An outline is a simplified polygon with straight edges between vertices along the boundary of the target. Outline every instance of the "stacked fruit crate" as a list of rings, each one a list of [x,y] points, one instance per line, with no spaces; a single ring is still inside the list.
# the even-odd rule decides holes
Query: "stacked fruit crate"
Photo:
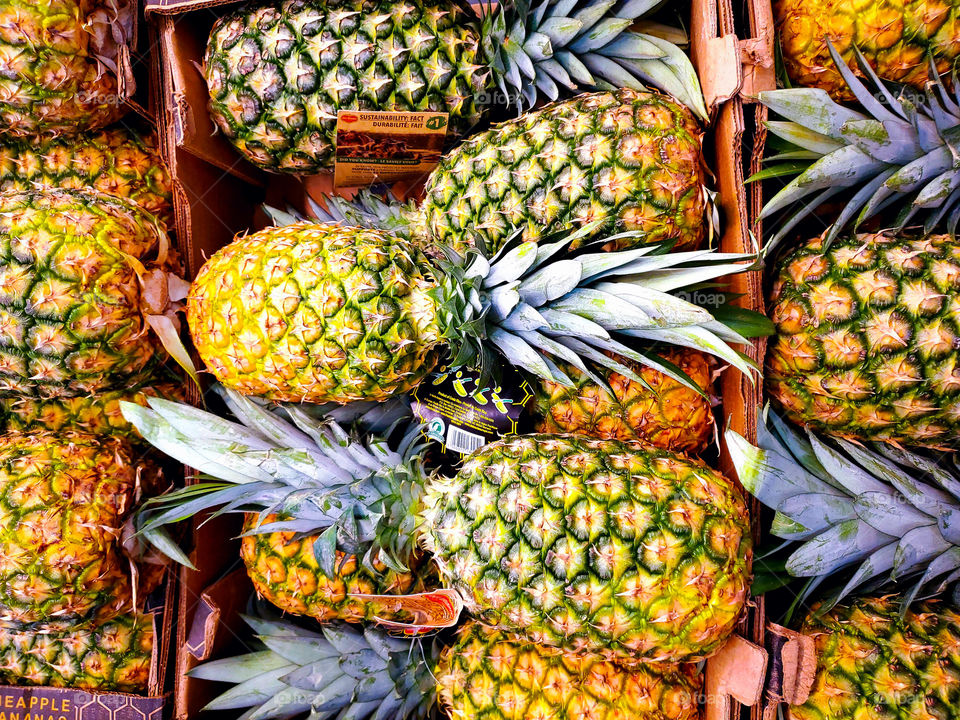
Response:
[[[164,670],[172,621],[165,609],[173,600],[173,586],[165,582],[167,561],[138,541],[130,523],[140,498],[164,490],[159,461],[122,416],[119,403],[164,393],[181,394],[179,379],[165,376],[163,351],[148,329],[153,314],[159,327],[171,324],[164,302],[180,281],[167,279],[177,262],[165,225],[172,219],[170,180],[151,134],[139,131],[143,123],[122,119],[134,102],[136,6],[128,3],[95,4],[67,1],[41,4],[5,3],[0,47],[4,60],[0,142],[0,308],[2,343],[0,370],[0,668],[0,705],[5,715],[22,717],[159,716],[163,702]]]
[[[483,23],[450,4],[358,6],[178,3],[152,4],[162,61],[163,147],[178,184],[177,224],[194,283],[189,309],[192,338],[207,369],[224,387],[207,396],[209,412],[163,403],[128,414],[148,439],[218,483],[192,486],[153,505],[149,529],[220,507],[247,511],[242,544],[224,543],[242,530],[228,512],[197,519],[182,578],[176,715],[193,718],[228,681],[241,684],[210,705],[222,709],[259,706],[264,717],[348,705],[360,717],[417,712],[431,704],[434,682],[453,712],[545,713],[610,703],[630,713],[658,705],[666,715],[734,717],[737,703],[699,697],[703,674],[662,664],[714,655],[735,628],[763,628],[762,616],[746,620],[751,528],[743,497],[733,483],[682,453],[697,454],[729,475],[729,455],[711,443],[718,416],[751,439],[758,398],[754,363],[760,351],[732,329],[751,335],[766,325],[744,310],[758,309],[759,282],[752,270],[742,163],[743,108],[735,97],[743,74],[724,75],[719,65],[739,57],[731,7],[702,2],[692,7],[691,53],[708,92],[703,104],[678,50],[658,36],[623,35],[635,16],[604,3],[550,3],[499,21],[497,7],[481,8]],[[349,93],[363,91],[367,110],[443,112],[452,137],[478,121],[477,86],[516,100],[529,94],[572,96],[557,78],[577,73],[581,90],[591,90],[591,71],[615,86],[657,77],[690,103],[629,91],[578,97],[505,123],[448,147],[423,191],[414,183],[393,185],[399,200],[333,187],[333,122],[355,108]],[[417,388],[447,381],[432,374],[442,345],[454,345],[461,362],[502,370],[500,398],[526,386],[537,408],[508,427],[578,436],[492,438],[462,467],[427,473],[402,433],[367,447],[384,425],[357,409],[409,419],[401,397],[412,391],[415,412],[431,404]],[[682,544],[667,515],[638,535],[616,525],[623,517],[606,491],[559,512],[595,482],[587,468],[629,454],[637,473],[610,467],[615,487],[637,474],[672,498],[675,513],[696,517]],[[562,700],[502,686],[503,704],[486,708],[462,684],[493,682],[476,663],[517,654],[534,659],[530,671],[569,679]],[[376,105],[370,95],[420,71],[431,80],[441,64],[449,88],[416,106],[396,88]],[[628,338],[622,333],[654,297],[692,314]],[[366,66],[373,32],[383,47],[426,47],[426,53],[394,80],[386,57]],[[414,645],[339,622],[375,619],[393,629],[435,629],[440,635]],[[297,450],[333,476],[308,478],[302,468],[263,459]],[[710,691],[754,702],[758,693],[743,688],[707,668]],[[601,675],[623,685],[631,700],[577,687]],[[468,624],[459,636],[447,631],[465,603],[470,614],[501,631]],[[538,315],[574,323],[566,333],[536,332]],[[495,469],[517,479],[516,491],[488,486],[484,478]],[[724,267],[690,251],[712,235]],[[257,634],[269,649],[248,657],[204,663],[251,647]],[[578,229],[580,244],[602,236],[607,254],[568,247]],[[681,567],[702,567],[690,605]],[[251,579],[259,597],[289,613],[282,619],[265,603],[247,607]],[[550,477],[569,489],[550,501],[539,489]],[[714,499],[687,503],[692,484],[704,484]],[[621,444],[637,437],[661,445],[653,454]],[[588,296],[618,304],[594,313],[581,301]],[[323,53],[333,46],[356,59],[357,68]],[[618,552],[647,557],[612,571]],[[609,265],[604,282],[591,283],[588,267]],[[527,373],[511,387],[504,359]],[[706,401],[715,374],[722,410]],[[337,448],[355,422],[348,460]],[[714,548],[709,561],[696,550],[695,535]],[[356,153],[372,145],[373,135],[356,133]],[[578,473],[561,460],[571,454],[588,464]],[[654,509],[641,503],[628,511],[636,521]],[[354,687],[360,675],[372,678],[369,694]],[[442,449],[434,443],[424,451],[431,466]],[[309,507],[340,507],[340,519]],[[550,530],[553,521],[567,526],[560,541]],[[549,69],[525,80],[534,61]],[[622,283],[615,270],[621,261],[631,269]],[[369,495],[370,473],[383,487]],[[450,541],[466,533],[467,548]]]

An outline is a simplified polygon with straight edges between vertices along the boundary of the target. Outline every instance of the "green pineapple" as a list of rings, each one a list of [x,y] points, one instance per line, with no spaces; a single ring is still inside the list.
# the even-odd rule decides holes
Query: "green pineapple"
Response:
[[[222,132],[254,164],[271,171],[308,175],[333,165],[338,110],[436,111],[449,113],[449,132],[456,137],[469,131],[497,103],[528,109],[540,98],[554,100],[570,90],[612,87],[642,88],[646,81],[681,99],[705,119],[706,113],[696,75],[688,58],[676,46],[657,37],[627,30],[635,20],[657,4],[644,0],[622,3],[592,0],[543,0],[535,6],[528,0],[488,7],[481,21],[462,3],[431,0],[289,0],[285,2],[247,4],[219,19],[211,32],[204,61],[212,117]]]
[[[334,423],[319,424],[294,405],[284,408],[295,424],[287,423],[237,393],[225,394],[241,425],[188,406],[151,398],[149,409],[125,403],[124,415],[154,447],[216,479],[148,502],[137,522],[145,538],[183,562],[164,533],[163,525],[228,502],[228,510],[282,514],[250,530],[262,533],[285,531],[320,535],[312,546],[326,579],[334,577],[337,549],[363,557],[371,570],[375,559],[399,569],[417,546],[425,548],[437,566],[450,601],[464,604],[477,619],[541,644],[618,661],[690,661],[710,655],[727,640],[745,604],[752,553],[747,508],[737,486],[699,462],[671,452],[618,441],[547,435],[515,436],[485,446],[469,457],[456,477],[427,476],[418,460],[419,428],[411,428],[395,453],[379,440],[353,441]],[[402,598],[383,597],[388,607],[406,608]]]
[[[23,631],[0,626],[0,684],[33,685],[49,687],[67,687],[112,692],[147,693],[154,646],[154,618],[149,615],[131,614],[117,617],[102,624],[88,628],[49,632]]]

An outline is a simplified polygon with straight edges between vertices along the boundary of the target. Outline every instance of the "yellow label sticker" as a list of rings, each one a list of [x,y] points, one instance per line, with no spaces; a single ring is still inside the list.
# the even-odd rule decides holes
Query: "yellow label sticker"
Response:
[[[334,186],[339,187],[366,186],[378,182],[390,183],[402,180],[412,182],[422,179],[434,169],[440,160],[445,140],[449,113],[339,110],[336,131],[336,152],[334,170]]]

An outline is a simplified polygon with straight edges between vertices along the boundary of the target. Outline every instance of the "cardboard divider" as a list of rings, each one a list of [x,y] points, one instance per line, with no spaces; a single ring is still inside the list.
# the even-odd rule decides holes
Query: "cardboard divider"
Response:
[[[745,180],[744,134],[747,126],[742,92],[764,81],[764,69],[767,64],[772,74],[772,43],[765,38],[740,40],[731,0],[693,0],[691,26],[694,63],[703,84],[708,107],[716,118],[713,136],[714,165],[723,213],[724,229],[719,248],[725,252],[753,252],[759,249],[759,239],[751,232],[755,214],[751,212]],[[708,660],[706,668],[707,701],[705,711],[707,720],[735,720],[743,715],[743,705],[748,705],[753,716],[761,712],[760,698],[767,667],[764,645],[765,610],[762,598],[752,598],[738,629],[741,636],[733,638],[721,652]],[[722,427],[729,427],[755,443],[758,412],[762,398],[762,379],[748,377],[729,367],[721,378]],[[763,312],[762,274],[758,271],[734,276],[728,280],[729,290],[740,295],[739,304],[749,309]],[[721,433],[719,469],[729,478],[737,478]],[[760,338],[743,351],[762,368],[766,343]],[[759,503],[750,498],[752,527],[755,544],[760,540]],[[748,158],[753,158],[754,149],[750,146]],[[769,48],[769,64],[764,53]]]
[[[332,191],[332,173],[304,179],[262,173],[244,160],[224,138],[215,134],[207,110],[206,88],[198,66],[219,5],[234,5],[231,1],[154,0],[146,5],[156,22],[162,66],[159,70],[162,149],[176,180],[176,227],[192,278],[209,255],[237,235],[265,226],[267,220],[257,209],[262,201],[283,209],[287,204],[304,211],[307,197],[318,199]],[[752,216],[744,183],[744,107],[739,92],[758,72],[743,61],[752,57],[736,37],[731,0],[692,0],[691,53],[701,76],[714,124],[707,136],[707,163],[714,174],[723,216],[723,233],[718,246],[727,253],[756,250],[749,231]],[[238,638],[240,602],[236,599],[250,588],[241,568],[237,543],[238,523],[226,517],[195,528],[194,543],[198,572],[181,571],[176,653],[175,718],[193,718],[222,686],[188,677],[186,673],[203,659],[217,657]],[[707,665],[707,685],[723,695],[721,703],[709,698],[704,711],[708,720],[733,720],[740,717],[742,703],[757,703],[767,660],[763,645],[763,603],[754,600],[738,631],[743,635]],[[723,407],[718,419],[753,441],[755,437],[760,386],[730,367],[719,384]],[[762,310],[759,273],[748,273],[729,278],[729,291],[739,294],[742,307]],[[721,447],[719,467],[729,477],[734,477],[726,450]],[[762,358],[762,342],[743,350],[756,361]],[[750,658],[752,674],[748,675],[737,659]],[[744,673],[739,685],[731,685],[731,672]]]

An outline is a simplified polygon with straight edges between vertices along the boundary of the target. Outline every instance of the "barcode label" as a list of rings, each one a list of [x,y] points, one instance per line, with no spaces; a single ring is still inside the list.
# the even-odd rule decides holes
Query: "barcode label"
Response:
[[[485,438],[481,435],[468,432],[450,424],[448,428],[446,443],[446,449],[465,454],[471,453],[481,447],[485,444]]]

